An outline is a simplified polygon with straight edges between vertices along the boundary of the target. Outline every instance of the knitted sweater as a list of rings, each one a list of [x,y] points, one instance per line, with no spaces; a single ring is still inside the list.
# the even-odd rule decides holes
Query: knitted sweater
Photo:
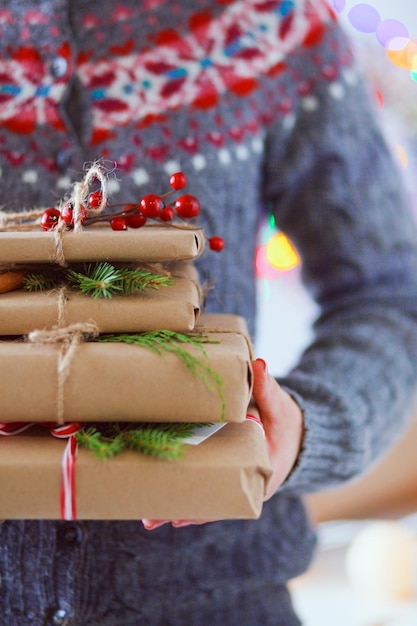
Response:
[[[208,298],[208,310],[242,314],[255,332],[254,252],[261,209],[272,211],[279,227],[290,236],[302,256],[304,281],[321,307],[314,341],[282,383],[302,407],[307,431],[297,465],[257,521],[229,521],[177,529],[166,526],[150,533],[138,522],[68,522],[6,521],[0,525],[0,622],[6,626],[69,624],[78,626],[183,625],[292,626],[299,623],[290,606],[284,583],[307,568],[315,543],[300,498],[303,494],[345,481],[367,468],[397,436],[406,420],[417,381],[417,238],[399,177],[349,49],[332,11],[323,1],[259,0],[38,0],[3,0],[0,9],[0,166],[1,204],[10,211],[52,205],[82,176],[83,164],[101,158],[117,171],[108,178],[112,201],[132,202],[145,193],[163,191],[170,173],[183,169],[188,179],[188,191],[198,196],[202,204],[202,222],[209,233],[223,236],[227,245],[222,254],[203,257],[200,270],[215,285]]]

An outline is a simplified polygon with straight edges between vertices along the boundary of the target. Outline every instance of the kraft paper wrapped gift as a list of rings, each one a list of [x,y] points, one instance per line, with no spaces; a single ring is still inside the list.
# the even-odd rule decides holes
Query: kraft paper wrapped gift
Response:
[[[77,519],[254,519],[259,517],[271,470],[261,427],[252,421],[247,420],[240,424],[227,424],[212,436],[196,446],[187,445],[182,458],[175,461],[160,460],[131,451],[125,451],[113,458],[99,459],[86,449],[79,449],[76,461],[75,477],[76,515]],[[0,519],[60,519],[61,462],[66,442],[52,437],[46,429],[37,427],[18,435],[0,438]]]
[[[69,289],[40,292],[30,292],[23,290],[0,294],[0,335],[24,335],[36,329],[46,329],[56,326],[63,326],[81,322],[94,322],[100,333],[151,331],[162,328],[177,331],[190,331],[194,329],[200,310],[200,292],[198,284],[189,278],[176,276],[172,278],[174,284],[156,289],[151,289],[126,296],[115,295],[110,298],[95,298]]]
[[[62,372],[62,343],[32,343],[6,340],[0,342],[0,413],[2,421],[71,421],[88,422],[95,421],[208,422],[244,420],[252,389],[251,348],[244,319],[231,315],[203,315],[197,330],[207,335],[212,343],[202,343],[206,356],[197,347],[187,344],[179,344],[188,352],[210,366],[223,383],[224,413],[220,396],[215,383],[209,388],[198,376],[190,372],[175,353],[156,353],[145,347],[124,343],[107,343],[87,341],[76,346],[63,377]]]
[[[203,252],[205,241],[202,230],[197,228],[166,226],[146,226],[142,228],[116,232],[107,226],[93,226],[83,229],[79,232],[67,231],[62,232],[62,249],[65,262],[92,261],[133,261],[156,262],[193,260]],[[44,231],[40,229],[35,231],[0,231],[0,264],[7,265],[15,263],[49,263],[57,260],[55,231]]]

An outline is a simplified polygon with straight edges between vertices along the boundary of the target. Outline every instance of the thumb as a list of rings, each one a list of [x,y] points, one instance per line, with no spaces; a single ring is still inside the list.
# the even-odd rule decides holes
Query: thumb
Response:
[[[265,432],[267,449],[271,462],[273,472],[268,491],[267,497],[271,496],[288,475],[297,459],[302,443],[304,426],[303,421],[303,415],[300,408],[287,392],[283,390],[275,379],[268,372],[264,359],[257,359],[252,362],[254,381],[252,394],[258,409]]]
[[[273,414],[279,403],[279,398],[277,398],[277,385],[275,380],[269,375],[267,365],[263,359],[259,358],[252,362],[254,381],[252,394],[258,409],[265,429],[267,433],[271,428],[274,421]]]

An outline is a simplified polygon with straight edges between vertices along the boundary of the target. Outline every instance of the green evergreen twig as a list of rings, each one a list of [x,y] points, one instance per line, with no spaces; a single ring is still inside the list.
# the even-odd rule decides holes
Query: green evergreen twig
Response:
[[[207,352],[204,348],[204,344],[215,343],[219,343],[218,341],[210,340],[208,336],[203,334],[189,334],[168,330],[157,330],[139,333],[129,334],[118,333],[114,334],[101,335],[95,339],[95,341],[106,342],[122,342],[140,346],[148,349],[162,356],[165,352],[175,354],[191,374],[199,378],[210,391],[214,390],[218,393],[220,400],[221,422],[224,418],[225,414],[225,403],[223,387],[223,380],[217,371],[209,365]],[[199,349],[203,358],[199,358],[192,354],[183,346],[184,344],[193,346]]]
[[[56,288],[58,286],[59,282],[55,276],[51,274],[39,272],[35,272],[27,275],[24,280],[23,288],[29,291],[35,292],[49,290]]]
[[[149,456],[171,460],[179,459],[183,453],[184,439],[189,436],[196,426],[201,426],[201,424],[187,423],[165,423],[157,424],[153,423],[129,424],[124,424],[117,422],[91,425],[76,433],[77,443],[93,452],[99,458],[107,458],[115,456],[125,449],[131,449]]]
[[[96,298],[102,297],[109,298],[115,295],[130,295],[137,291],[143,291],[147,289],[155,289],[173,284],[173,280],[170,276],[158,274],[141,268],[136,269],[118,268],[107,262],[102,262],[94,264],[89,264],[79,269],[65,268],[42,271],[30,274],[25,279],[24,288],[30,291],[36,291],[49,290],[67,283],[73,289]]]

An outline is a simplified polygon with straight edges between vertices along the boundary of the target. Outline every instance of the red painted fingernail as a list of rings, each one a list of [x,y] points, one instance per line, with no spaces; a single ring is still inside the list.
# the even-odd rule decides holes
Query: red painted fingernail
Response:
[[[256,361],[257,363],[261,364],[264,371],[265,372],[267,372],[267,365],[264,359],[260,358],[257,358]]]
[[[169,523],[166,521],[154,521],[143,519],[142,522],[146,530],[154,530],[162,526],[163,525]]]
[[[260,418],[248,413],[247,412],[246,419],[247,419],[253,422],[258,425],[261,429],[264,437],[265,437],[265,431],[263,425],[263,424]]]

